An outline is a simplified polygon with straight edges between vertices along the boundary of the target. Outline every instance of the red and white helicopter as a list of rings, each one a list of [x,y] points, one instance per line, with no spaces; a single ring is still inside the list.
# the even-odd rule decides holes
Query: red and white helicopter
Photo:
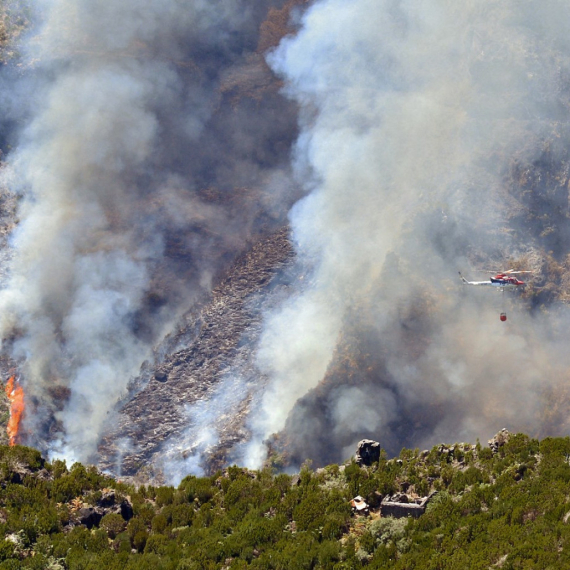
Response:
[[[518,279],[513,275],[528,273],[532,273],[532,271],[526,271],[506,270],[508,271],[499,272],[485,281],[467,281],[459,271],[459,276],[464,284],[478,286],[489,286],[498,288],[502,293],[506,289],[513,289],[521,286],[525,286],[527,283]],[[500,312],[500,320],[504,322],[507,318],[506,312]]]
[[[526,282],[517,279],[514,275],[526,273],[532,273],[532,271],[522,271],[509,270],[497,273],[494,277],[490,277],[489,280],[472,282],[465,279],[459,271],[459,276],[464,284],[479,286],[488,286],[499,287],[503,289],[508,288],[513,288],[526,285]]]

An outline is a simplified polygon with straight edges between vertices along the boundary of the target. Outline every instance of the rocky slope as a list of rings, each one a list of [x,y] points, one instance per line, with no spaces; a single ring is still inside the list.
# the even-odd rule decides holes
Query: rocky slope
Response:
[[[210,401],[220,396],[219,391],[235,390],[225,409],[213,414],[210,420],[218,432],[218,440],[209,451],[209,469],[214,469],[224,463],[226,451],[247,436],[245,422],[252,391],[259,389],[262,381],[255,369],[254,349],[261,330],[261,315],[286,294],[288,278],[287,271],[293,256],[286,228],[258,242],[249,252],[239,257],[200,309],[191,311],[184,316],[177,332],[170,335],[156,351],[157,363],[146,365],[140,377],[134,380],[131,391],[118,413],[118,425],[104,438],[100,448],[102,465],[125,475],[134,475],[143,467],[153,463],[154,455],[160,460],[179,460],[192,454],[196,441],[186,441],[188,447],[184,449],[184,430],[193,423],[191,406],[201,401]],[[166,458],[164,444],[175,435],[179,441],[173,457]],[[231,370],[232,377],[241,376],[239,384],[233,385],[227,373]],[[120,449],[122,441],[127,452]]]

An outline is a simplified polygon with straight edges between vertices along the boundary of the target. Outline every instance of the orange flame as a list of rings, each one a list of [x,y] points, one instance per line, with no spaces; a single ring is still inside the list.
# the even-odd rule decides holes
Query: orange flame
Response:
[[[7,431],[9,438],[9,446],[15,446],[21,419],[25,408],[24,399],[24,392],[22,387],[18,385],[14,388],[15,377],[11,376],[8,381],[5,388],[6,395],[10,402],[10,417],[8,422]]]

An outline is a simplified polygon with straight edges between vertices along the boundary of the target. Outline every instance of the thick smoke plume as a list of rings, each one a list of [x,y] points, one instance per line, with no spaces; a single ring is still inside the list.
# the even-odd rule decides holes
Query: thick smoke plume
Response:
[[[18,227],[12,236],[13,257],[4,289],[0,293],[0,329],[4,351],[18,362],[28,406],[25,418],[26,441],[77,460],[93,460],[100,434],[112,420],[114,406],[170,322],[204,292],[208,292],[217,273],[258,234],[279,225],[288,173],[285,148],[295,135],[293,105],[282,101],[277,121],[270,104],[222,105],[225,88],[238,100],[241,87],[234,77],[259,69],[246,88],[252,90],[266,88],[268,71],[254,65],[260,26],[272,1],[224,1],[132,0],[109,2],[101,0],[43,0],[36,5],[36,25],[23,49],[26,80],[35,86],[27,101],[10,101],[14,116],[25,126],[19,129],[16,150],[8,156],[8,180],[20,198]]]
[[[285,39],[269,58],[270,65],[285,79],[286,93],[300,105],[300,133],[295,152],[296,174],[309,194],[292,208],[290,218],[304,284],[279,310],[268,316],[258,355],[259,369],[271,379],[261,401],[262,412],[250,420],[253,438],[243,461],[257,467],[266,456],[266,439],[284,429],[277,442],[297,462],[309,456],[321,463],[346,459],[362,436],[375,436],[393,453],[403,445],[418,446],[488,436],[504,426],[536,433],[561,432],[568,428],[564,416],[551,413],[551,403],[562,393],[569,363],[564,341],[569,316],[558,306],[545,313],[527,311],[529,297],[462,289],[457,270],[476,278],[475,269],[501,270],[518,260],[521,269],[536,269],[539,282],[545,244],[562,264],[568,250],[568,178],[554,173],[567,170],[569,91],[568,81],[570,8],[562,1],[426,0],[320,0],[306,11],[298,35]],[[538,229],[538,218],[557,211],[557,225]],[[497,315],[508,306],[509,320],[503,325]]]

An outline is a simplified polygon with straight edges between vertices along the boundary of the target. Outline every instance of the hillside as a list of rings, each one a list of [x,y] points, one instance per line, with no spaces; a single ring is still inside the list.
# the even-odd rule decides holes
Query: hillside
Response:
[[[442,9],[439,0],[393,9],[385,3],[291,0],[113,2],[0,0],[0,174],[0,384],[14,377],[27,405],[16,440],[50,456],[91,463],[129,483],[176,484],[186,475],[209,475],[207,509],[225,509],[225,489],[215,485],[218,471],[234,463],[254,470],[270,460],[291,472],[310,460],[317,471],[308,477],[319,490],[337,487],[342,498],[338,536],[357,536],[371,525],[345,520],[346,501],[357,491],[374,503],[361,477],[382,494],[384,474],[399,493],[408,476],[411,491],[426,496],[438,486],[462,503],[451,481],[459,473],[494,487],[498,458],[469,448],[469,465],[449,460],[447,472],[437,455],[401,457],[418,464],[416,474],[387,459],[374,471],[324,467],[345,460],[358,440],[380,434],[387,458],[406,448],[428,448],[442,440],[472,441],[499,425],[540,438],[570,434],[567,333],[570,322],[570,128],[570,45],[567,40],[570,12],[562,2],[465,0]],[[526,286],[501,296],[461,285],[457,271],[476,281],[503,270],[525,271]],[[7,443],[8,401],[0,394],[0,443]],[[267,473],[246,479],[261,493],[275,484]],[[356,539],[360,558],[382,558]],[[303,486],[291,491],[292,506],[304,501]],[[43,472],[40,495],[57,482]],[[257,554],[244,558],[265,565],[262,549]],[[64,517],[51,530],[71,529]],[[533,477],[542,477],[534,450]],[[155,516],[164,505],[146,501]],[[411,565],[412,549],[397,555]],[[193,529],[181,540],[191,549]],[[226,558],[243,556],[232,545]],[[167,514],[166,535],[175,539]],[[333,541],[340,553],[352,547]]]
[[[265,569],[333,569],[376,568],[413,569],[563,568],[570,564],[570,501],[567,491],[570,478],[570,438],[548,438],[539,442],[523,434],[510,435],[502,431],[485,447],[478,444],[439,445],[426,451],[403,449],[397,458],[388,459],[384,451],[367,467],[354,461],[313,471],[307,463],[298,475],[275,474],[269,466],[258,472],[233,466],[205,478],[185,477],[178,487],[131,486],[101,474],[95,467],[69,466],[58,460],[48,464],[35,449],[20,447],[1,447],[0,528],[5,539],[0,543],[0,569],[39,568],[79,570],[102,568],[167,570],[260,568]],[[425,512],[416,518],[401,518],[385,514],[405,507],[430,494]],[[360,494],[370,505],[370,515],[351,514],[350,500]]]

